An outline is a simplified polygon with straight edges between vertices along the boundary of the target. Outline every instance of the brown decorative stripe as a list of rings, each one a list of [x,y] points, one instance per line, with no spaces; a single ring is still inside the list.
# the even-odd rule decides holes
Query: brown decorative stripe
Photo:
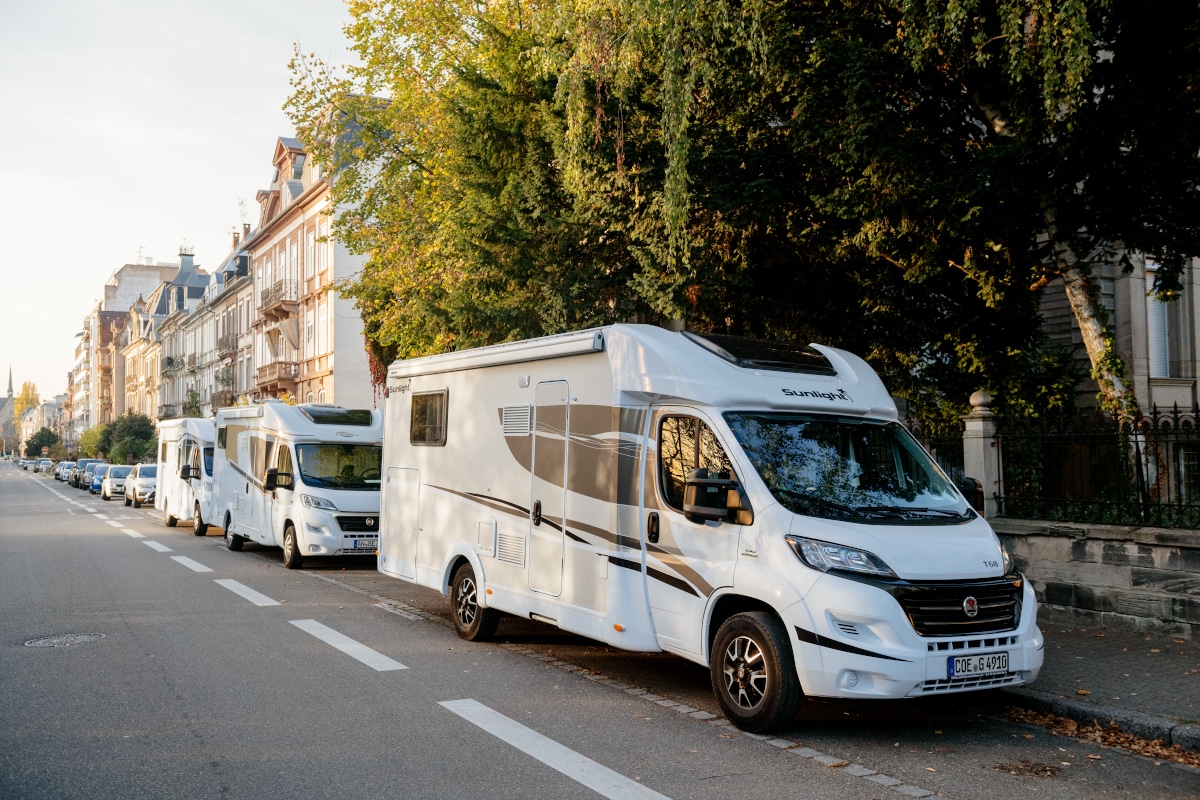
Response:
[[[648,568],[647,572],[650,577],[680,591],[700,597],[704,597],[695,588],[686,582],[676,577],[652,568]],[[641,563],[610,556],[609,561],[613,564],[637,572],[641,572]]]
[[[701,596],[710,596],[714,589],[701,575],[687,565],[679,555],[670,552],[658,546],[647,544],[647,550],[651,552],[661,561],[667,564],[673,569],[678,572],[698,590]]]
[[[818,646],[864,656],[880,659],[907,662],[911,661],[909,660],[880,654],[830,639],[796,626],[795,630],[800,641]]]

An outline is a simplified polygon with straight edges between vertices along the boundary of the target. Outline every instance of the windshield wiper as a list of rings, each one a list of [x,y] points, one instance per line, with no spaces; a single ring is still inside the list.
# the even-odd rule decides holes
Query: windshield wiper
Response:
[[[827,509],[838,512],[844,516],[865,516],[861,511],[835,502],[811,495],[780,487],[776,487],[776,491],[794,498],[802,502],[809,503],[818,507]]]
[[[885,515],[900,518],[922,515],[938,515],[946,517],[959,518],[964,517],[962,513],[952,510],[917,507],[882,506],[860,506],[856,510],[863,513]]]

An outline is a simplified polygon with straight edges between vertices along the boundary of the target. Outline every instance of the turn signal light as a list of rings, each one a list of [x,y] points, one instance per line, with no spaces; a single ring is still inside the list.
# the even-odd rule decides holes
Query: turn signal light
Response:
[[[623,632],[624,628],[621,624],[614,624],[613,627],[615,631],[619,632]]]

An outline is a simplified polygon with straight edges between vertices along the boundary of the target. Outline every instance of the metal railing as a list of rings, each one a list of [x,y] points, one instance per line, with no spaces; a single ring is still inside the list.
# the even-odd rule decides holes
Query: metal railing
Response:
[[[221,408],[233,406],[237,400],[234,392],[230,390],[219,390],[213,392],[210,399],[211,404],[213,408]]]
[[[281,280],[260,292],[260,308],[265,309],[283,302],[294,302],[299,300],[300,292],[300,282],[296,280]]]
[[[289,382],[295,381],[298,375],[298,363],[291,361],[276,361],[257,368],[256,373],[256,383],[261,386],[282,381]]]
[[[1003,490],[998,498],[1000,516],[1063,521],[1162,527],[1200,527],[1200,409],[1160,411],[1156,408],[1139,420],[1126,420],[1123,425],[1109,415],[1095,412],[1047,419],[1027,420],[999,419],[995,443],[1000,449]]]
[[[238,335],[230,333],[218,337],[216,343],[216,350],[219,355],[226,356],[236,352],[238,345]]]
[[[173,419],[177,417],[177,413],[176,406],[172,404],[162,404],[158,406],[157,413],[157,417],[160,419]]]

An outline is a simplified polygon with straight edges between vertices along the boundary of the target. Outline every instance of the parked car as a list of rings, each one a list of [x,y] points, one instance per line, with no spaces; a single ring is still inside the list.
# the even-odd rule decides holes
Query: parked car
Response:
[[[155,498],[157,479],[157,464],[141,464],[135,466],[127,477],[125,483],[125,505],[140,508],[143,503],[152,503]]]
[[[113,465],[105,463],[100,463],[90,467],[90,478],[88,482],[88,489],[90,494],[95,494],[99,493],[103,479],[108,470]]]
[[[27,471],[30,461],[26,459],[21,459],[19,463],[22,470]]]
[[[127,477],[132,470],[132,466],[122,465],[112,465],[102,479],[100,491],[101,498],[106,501],[111,500],[116,495],[124,496]]]
[[[80,459],[76,464],[69,481],[72,486],[81,489],[87,488],[90,484],[90,475],[88,475],[88,468],[103,462],[99,459]]]
[[[67,481],[71,471],[74,467],[76,462],[72,461],[60,461],[55,471],[55,478],[59,481]]]
[[[49,458],[38,458],[36,462],[35,471],[41,473],[49,473],[53,471],[53,461]]]

